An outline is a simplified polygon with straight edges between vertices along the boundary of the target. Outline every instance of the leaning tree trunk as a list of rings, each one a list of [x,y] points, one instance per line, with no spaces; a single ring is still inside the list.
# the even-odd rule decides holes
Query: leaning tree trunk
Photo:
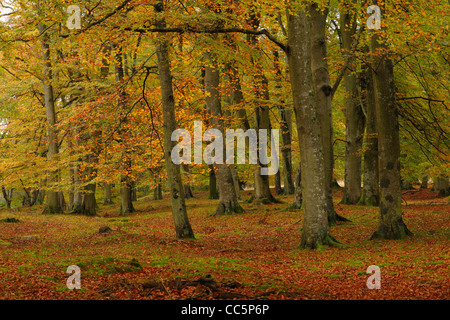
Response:
[[[49,36],[46,30],[47,28],[45,25],[39,24],[38,29],[41,35],[41,41],[43,64],[43,76],[42,81],[44,92],[44,103],[46,111],[47,120],[48,148],[47,156],[50,161],[54,161],[58,159],[59,150],[55,125],[57,121],[54,102],[55,102],[52,83],[53,78],[52,73],[51,57],[50,56]],[[43,213],[54,214],[63,213],[60,203],[60,192],[51,189],[47,191],[47,199]],[[57,170],[50,173],[49,179],[50,183],[57,183],[59,180],[59,173]]]
[[[321,136],[325,166],[325,173],[326,177],[325,186],[327,197],[328,224],[333,225],[338,221],[348,221],[347,219],[337,214],[334,207],[332,192],[332,183],[334,162],[333,151],[333,144],[331,96],[332,89],[330,83],[327,59],[326,34],[326,18],[328,13],[328,9],[319,10],[317,3],[311,2],[308,6],[311,23],[310,37],[311,41],[311,63],[317,107],[321,132]]]
[[[299,145],[301,160],[301,179],[304,216],[300,247],[313,249],[326,245],[337,245],[336,240],[329,234],[327,203],[326,176],[322,142],[320,134],[320,126],[313,85],[311,65],[310,22],[305,12],[301,10],[296,14],[288,16],[288,42],[290,50],[288,55],[295,114],[299,139]]]
[[[389,57],[389,52],[388,47],[380,33],[384,31],[371,31],[372,34],[370,46],[372,55],[372,63],[375,95],[376,113],[378,132],[379,166],[380,202],[379,226],[370,238],[373,239],[402,239],[406,236],[412,234],[408,229],[403,220],[401,207],[400,164],[400,147],[398,113],[395,97],[395,88],[393,63]]]
[[[173,131],[176,131],[175,103],[173,91],[172,77],[169,59],[169,42],[166,35],[160,35],[157,45],[156,51],[157,55],[159,76],[161,88],[163,116],[164,130],[164,145],[165,163],[167,171],[169,192],[171,201],[173,218],[175,225],[176,237],[180,239],[187,238],[194,238],[194,234],[187,215],[183,186],[181,177],[180,166],[173,163],[171,157],[171,152],[175,145],[171,138]],[[166,25],[164,15],[164,6],[162,0],[153,5],[158,16],[156,22],[156,27],[165,29]]]
[[[344,76],[344,81],[345,95],[344,99],[346,123],[345,167],[345,173],[344,196],[341,203],[346,204],[355,204],[360,200],[361,194],[361,182],[362,146],[364,131],[364,117],[359,100],[359,93],[357,83],[355,58],[352,57]],[[356,33],[356,15],[354,11],[350,9],[346,12],[341,12],[341,22],[342,48],[346,54],[352,54],[351,50],[353,39]]]
[[[221,120],[222,116],[221,102],[219,90],[220,81],[217,63],[210,52],[204,54],[207,65],[205,68],[205,81],[206,103],[207,110],[211,115],[211,124],[222,133],[222,138],[224,135],[223,120]],[[221,164],[215,164],[215,173],[218,184],[219,198],[219,203],[213,215],[218,215],[240,213],[244,211],[238,202],[238,198],[236,194],[232,173],[230,167],[225,163]],[[225,154],[225,144],[222,142],[223,154]]]

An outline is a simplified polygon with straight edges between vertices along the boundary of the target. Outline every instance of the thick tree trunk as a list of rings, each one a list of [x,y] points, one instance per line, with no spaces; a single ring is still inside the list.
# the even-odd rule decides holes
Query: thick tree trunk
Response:
[[[96,185],[95,183],[91,183],[87,185],[86,185],[84,189],[84,191],[81,208],[81,214],[88,216],[95,216],[96,214],[97,204],[95,196],[96,189]]]
[[[122,174],[121,177],[120,196],[121,194],[121,206],[120,215],[127,215],[131,213],[135,212],[132,199],[132,181],[129,176],[130,175],[124,174]]]
[[[54,96],[52,82],[53,78],[52,71],[51,59],[50,55],[49,36],[46,31],[47,27],[45,25],[39,24],[38,29],[41,34],[41,41],[43,64],[43,76],[42,80],[44,92],[44,102],[46,111],[47,121],[48,149],[47,156],[50,161],[58,160],[57,159],[59,152],[56,130],[55,126],[57,122],[54,101]],[[43,213],[54,214],[64,213],[60,205],[59,192],[51,189],[47,191],[47,198],[45,207]],[[58,170],[51,172],[49,179],[50,183],[55,183],[59,181],[59,173]]]
[[[434,187],[435,191],[439,191],[438,197],[445,197],[450,195],[449,178],[445,176],[441,175],[436,178],[436,179]]]
[[[163,115],[164,131],[164,143],[165,163],[168,177],[169,191],[171,201],[173,218],[175,225],[176,237],[180,239],[189,238],[194,238],[194,234],[187,215],[184,192],[181,177],[180,166],[173,163],[171,157],[171,152],[175,145],[171,138],[172,134],[177,128],[177,124],[175,114],[175,103],[173,91],[172,76],[170,68],[169,55],[169,44],[167,35],[160,35],[158,41],[156,50],[158,62],[158,68],[161,87]],[[158,1],[154,6],[158,16],[156,22],[156,27],[165,28],[166,26],[164,15],[164,6],[162,1]]]
[[[358,204],[364,205],[375,206],[379,206],[379,179],[378,156],[378,138],[375,108],[375,100],[373,82],[372,68],[366,67],[362,70],[361,77],[361,91],[363,106],[365,109],[366,122],[365,137],[364,160],[363,181],[363,189],[361,198]]]
[[[217,63],[210,52],[204,54],[207,65],[205,68],[205,81],[206,103],[206,107],[211,116],[211,122],[214,128],[219,130],[222,134],[224,136],[223,120],[221,120],[222,114],[220,94],[218,90],[220,82],[219,73]],[[214,164],[216,177],[218,183],[219,199],[218,205],[213,215],[231,214],[244,212],[242,208],[238,202],[238,198],[236,194],[236,190],[231,170],[229,166],[225,163],[220,164]],[[225,154],[225,145],[223,142],[223,154]]]
[[[333,142],[331,96],[332,89],[330,83],[327,59],[326,34],[326,18],[328,13],[328,9],[319,10],[317,3],[311,2],[308,9],[310,17],[311,23],[310,37],[311,41],[311,64],[319,121],[321,130],[320,134],[322,142],[325,165],[325,186],[327,198],[328,223],[333,226],[338,221],[348,221],[347,219],[337,214],[334,207],[332,192],[332,183],[334,162],[333,149]]]
[[[345,175],[344,196],[341,203],[346,204],[355,204],[360,200],[361,194],[361,181],[362,145],[364,133],[364,116],[359,99],[359,94],[357,82],[355,58],[352,58],[345,73],[344,78],[345,97],[344,99],[346,123],[346,138],[345,161]],[[356,16],[355,11],[349,9],[349,11],[341,13],[341,22],[342,48],[346,54],[350,54],[353,40],[356,33]]]
[[[372,63],[375,94],[376,113],[378,132],[379,168],[380,204],[379,226],[370,239],[384,238],[382,239],[402,239],[406,236],[412,234],[408,229],[403,220],[401,206],[400,167],[400,147],[398,113],[397,106],[395,102],[395,89],[393,64],[388,55],[389,53],[387,45],[378,31],[372,31],[370,48],[372,53]]]
[[[299,142],[301,161],[301,172],[304,219],[300,247],[313,249],[326,245],[333,245],[338,244],[329,232],[327,205],[326,175],[322,141],[320,135],[321,131],[313,85],[311,65],[310,22],[305,12],[301,11],[294,15],[288,15],[288,28],[289,32],[288,41],[290,50],[288,55],[291,81]]]
[[[112,185],[108,183],[103,183],[103,188],[104,200],[103,204],[105,205],[109,205],[113,204],[112,197]]]
[[[22,206],[31,207],[32,205],[32,201],[31,190],[29,188],[25,188],[25,187],[23,188],[24,192],[22,203]]]

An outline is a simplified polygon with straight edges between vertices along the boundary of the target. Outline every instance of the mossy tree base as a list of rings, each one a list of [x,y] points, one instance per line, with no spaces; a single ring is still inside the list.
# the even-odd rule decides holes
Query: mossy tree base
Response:
[[[329,233],[328,232],[325,236],[321,237],[306,237],[302,236],[301,242],[299,248],[302,249],[319,249],[319,250],[325,246],[334,247],[343,247],[344,245],[338,241]]]
[[[393,240],[400,240],[404,239],[408,236],[412,236],[413,234],[407,227],[403,220],[400,220],[395,223],[389,224],[385,224],[379,225],[377,229],[370,238],[370,240],[382,239]]]
[[[379,204],[379,198],[377,195],[373,195],[368,197],[364,191],[363,191],[360,199],[357,204],[357,205],[368,206],[378,206]]]
[[[230,215],[242,213],[245,211],[240,205],[238,202],[232,201],[224,202],[226,201],[220,201],[214,213],[209,216],[226,215]]]
[[[266,197],[264,197],[258,198],[253,195],[245,202],[250,203],[252,203],[257,205],[262,204],[279,204],[283,203],[283,202],[277,199],[271,194],[270,194]]]
[[[333,209],[333,211],[328,213],[328,222],[329,226],[333,226],[337,224],[339,222],[351,222],[351,220],[344,217],[340,215],[335,211]]]

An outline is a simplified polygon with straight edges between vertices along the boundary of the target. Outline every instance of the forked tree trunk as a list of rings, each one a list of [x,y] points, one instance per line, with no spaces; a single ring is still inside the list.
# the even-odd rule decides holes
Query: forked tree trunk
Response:
[[[173,91],[172,77],[169,59],[169,43],[167,35],[160,35],[158,41],[156,51],[157,55],[159,76],[161,88],[163,116],[164,130],[164,145],[165,163],[167,171],[169,192],[171,201],[173,218],[175,225],[176,237],[180,239],[189,238],[194,238],[194,234],[187,215],[184,192],[181,177],[180,166],[173,163],[171,157],[171,152],[175,145],[171,138],[173,133],[177,128],[177,124],[175,114],[175,103]],[[166,26],[164,15],[164,6],[162,0],[153,5],[158,16],[156,20],[156,27],[165,28]]]
[[[326,245],[337,245],[336,240],[330,235],[328,221],[325,165],[322,142],[320,134],[320,125],[314,92],[311,65],[310,22],[305,12],[301,10],[293,14],[288,15],[288,28],[289,32],[288,41],[290,50],[288,55],[292,90],[299,142],[301,161],[301,171],[303,206],[304,216],[300,247],[313,249]]]
[[[372,31],[370,48],[373,55],[372,60],[373,75],[375,92],[376,113],[378,132],[379,166],[380,202],[379,226],[370,239],[402,239],[411,234],[403,220],[401,206],[400,165],[400,147],[398,113],[397,106],[395,102],[395,88],[393,63],[388,56],[389,52],[387,45],[381,36],[379,31]]]

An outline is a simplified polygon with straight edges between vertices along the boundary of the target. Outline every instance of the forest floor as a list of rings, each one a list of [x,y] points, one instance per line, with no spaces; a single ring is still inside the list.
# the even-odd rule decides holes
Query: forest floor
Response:
[[[169,199],[154,201],[142,199],[135,203],[137,212],[125,217],[118,216],[119,205],[101,206],[97,218],[77,215],[41,215],[42,207],[0,210],[0,299],[263,299],[450,299],[449,251],[450,223],[450,204],[447,199],[437,198],[437,192],[425,190],[404,193],[403,211],[405,223],[415,235],[401,241],[368,241],[370,236],[377,226],[378,208],[335,204],[337,212],[353,221],[331,226],[331,234],[345,245],[340,248],[325,247],[320,250],[298,250],[302,220],[301,211],[283,211],[292,202],[292,196],[277,197],[285,203],[270,205],[257,205],[242,203],[246,213],[230,216],[207,217],[214,211],[217,200],[208,200],[206,193],[196,193],[196,198],[187,200],[188,213],[197,240],[181,241],[175,239]],[[81,290],[69,290],[65,284],[69,276],[66,271],[71,264],[81,268]],[[369,276],[366,271],[371,264],[381,268],[381,290],[369,290],[365,284]],[[101,226],[109,226],[113,231],[98,233]],[[342,197],[342,190],[335,190],[336,202]],[[6,222],[8,218],[20,219],[17,223]],[[250,190],[243,194],[244,199],[250,198]]]

